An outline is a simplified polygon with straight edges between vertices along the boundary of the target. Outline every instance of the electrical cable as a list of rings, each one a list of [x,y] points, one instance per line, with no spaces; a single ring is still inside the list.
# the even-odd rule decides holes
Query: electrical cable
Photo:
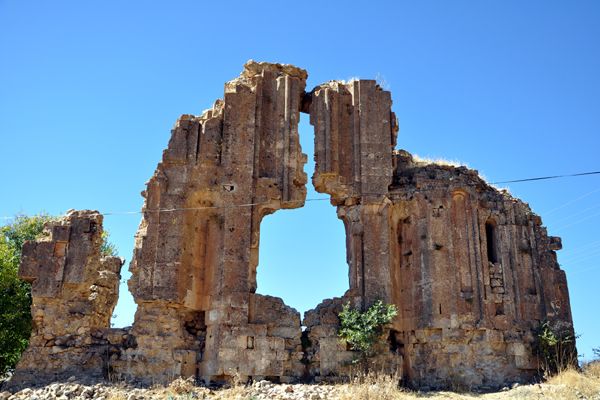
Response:
[[[595,193],[600,191],[600,188],[597,188],[576,198],[568,201],[557,207],[548,211],[543,213],[544,217],[550,215],[559,210],[569,205],[589,196]]]
[[[249,203],[233,205],[213,206],[188,207],[182,208],[149,209],[145,210],[131,211],[112,211],[101,213],[104,216],[127,215],[133,215],[146,213],[163,212],[188,211],[211,209],[226,209],[242,207],[249,207],[259,205],[265,205],[272,204],[269,202],[261,202],[259,203]],[[304,200],[305,202],[318,201],[322,201],[329,200],[329,198],[308,198]],[[4,217],[0,217],[0,219],[14,219],[18,217],[12,216],[8,217],[6,216]]]
[[[144,212],[163,212],[186,211],[208,209],[218,209],[229,208],[246,207],[258,205],[266,205],[270,203],[249,203],[245,204],[225,206],[205,206],[201,207],[179,208],[160,209],[140,211],[107,212],[103,213],[104,216],[125,215],[131,215],[140,214]],[[503,181],[491,182],[492,185],[498,184],[526,182],[570,177],[585,176],[600,174],[600,171],[593,171],[591,172],[587,172],[571,174],[549,176]],[[304,200],[305,202],[314,201],[322,201],[329,200],[329,198],[309,198]],[[600,191],[600,188],[567,203],[557,208],[561,208],[567,204],[568,204],[595,192]],[[16,218],[13,216],[4,216],[0,218],[6,220]],[[368,195],[371,193],[363,193],[363,195]]]
[[[560,178],[571,177],[583,176],[590,175],[600,174],[600,171],[591,171],[593,172],[588,172],[571,174],[561,175],[549,176],[530,178],[521,179],[505,181],[493,182],[489,184],[497,184],[514,183],[543,180]]]
[[[561,226],[557,228],[554,228],[553,231],[557,232],[573,226],[590,219],[595,217],[600,216],[600,212],[599,212],[587,216],[566,225]]]

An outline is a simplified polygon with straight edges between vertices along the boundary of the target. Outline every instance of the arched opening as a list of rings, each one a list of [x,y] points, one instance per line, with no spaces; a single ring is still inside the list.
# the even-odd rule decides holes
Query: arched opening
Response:
[[[490,219],[485,223],[485,227],[487,248],[487,257],[489,262],[493,264],[498,262],[496,230],[496,224],[494,220]]]
[[[257,293],[279,297],[287,304],[302,313],[313,308],[324,299],[341,296],[349,287],[345,232],[342,221],[337,218],[336,210],[329,202],[329,196],[317,193],[310,182],[307,185],[307,200],[304,207],[291,210],[280,210],[264,218],[260,228],[259,261],[257,269]],[[314,148],[312,127],[308,123],[308,116],[302,114],[299,127],[302,150],[309,157],[305,169],[310,181],[314,168],[313,156]]]

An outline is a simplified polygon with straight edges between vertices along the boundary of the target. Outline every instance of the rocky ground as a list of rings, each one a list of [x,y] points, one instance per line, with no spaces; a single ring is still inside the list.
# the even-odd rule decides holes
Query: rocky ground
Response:
[[[294,384],[276,384],[266,381],[255,382],[251,385],[241,385],[229,388],[217,389],[196,386],[191,380],[178,379],[168,386],[143,389],[120,384],[105,384],[85,385],[74,380],[63,383],[56,383],[40,388],[27,388],[16,393],[0,392],[0,400],[43,400],[47,399],[66,400],[145,400],[149,399],[172,400],[204,399],[225,400],[260,400],[265,399],[296,400],[305,399],[309,400],[326,399],[351,400],[373,399],[392,400],[429,399],[433,400],[446,399],[460,400],[465,399],[500,400],[525,399],[600,400],[600,362],[582,372],[566,371],[544,383],[528,385],[516,385],[495,393],[419,392],[397,389],[395,380],[385,377],[372,377],[348,384],[328,385]]]

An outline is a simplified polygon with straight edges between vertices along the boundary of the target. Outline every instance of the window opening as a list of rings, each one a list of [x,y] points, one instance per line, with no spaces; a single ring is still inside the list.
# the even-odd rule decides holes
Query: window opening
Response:
[[[488,220],[485,225],[486,236],[487,248],[487,255],[488,261],[494,264],[498,262],[496,231],[496,223],[492,220]]]

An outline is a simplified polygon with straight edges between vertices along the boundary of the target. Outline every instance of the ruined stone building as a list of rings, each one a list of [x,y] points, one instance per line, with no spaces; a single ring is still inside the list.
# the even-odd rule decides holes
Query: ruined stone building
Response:
[[[161,161],[146,186],[143,218],[136,236],[129,286],[138,307],[132,328],[110,329],[109,322],[118,294],[121,259],[99,257],[102,216],[93,211],[76,211],[47,227],[48,236],[38,242],[25,244],[20,276],[32,283],[34,328],[30,344],[17,369],[12,383],[50,381],[71,375],[136,381],[148,384],[168,381],[179,376],[195,376],[209,383],[233,379],[268,379],[282,382],[335,379],[346,375],[353,354],[337,336],[339,310],[347,302],[363,310],[377,300],[395,304],[400,312],[386,332],[388,347],[378,359],[385,371],[399,373],[408,386],[436,388],[458,382],[471,387],[495,387],[510,382],[531,380],[539,366],[533,351],[534,329],[543,321],[552,321],[573,329],[565,274],[558,266],[555,251],[561,248],[560,238],[548,236],[539,216],[535,215],[527,204],[487,184],[471,169],[416,161],[408,152],[395,150],[398,128],[390,94],[371,80],[331,81],[306,92],[307,71],[291,66],[250,61],[239,77],[225,84],[225,96],[200,116],[182,115],[176,123]],[[328,299],[302,316],[280,299],[255,293],[261,218],[279,210],[304,206],[307,178],[302,169],[307,160],[300,146],[298,132],[299,112],[309,113],[315,136],[315,171],[312,181],[317,191],[329,194],[346,231],[349,289],[342,298]]]

